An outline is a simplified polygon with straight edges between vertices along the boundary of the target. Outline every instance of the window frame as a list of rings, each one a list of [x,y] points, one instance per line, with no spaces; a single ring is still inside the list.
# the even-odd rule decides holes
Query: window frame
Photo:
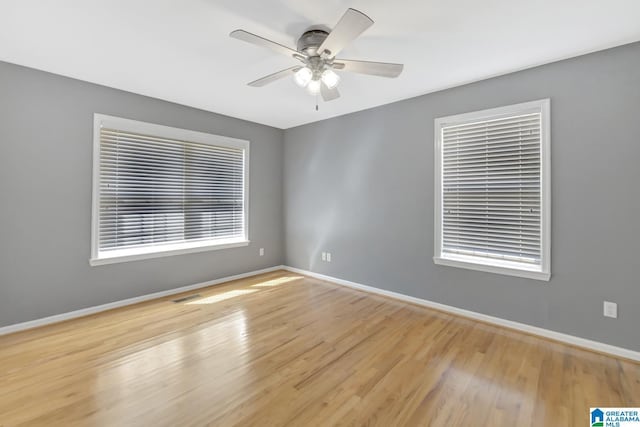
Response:
[[[92,188],[91,231],[91,255],[89,261],[90,265],[94,266],[185,254],[246,246],[250,244],[249,235],[249,189],[250,141],[190,130],[95,113],[93,124],[93,155]],[[115,129],[216,146],[244,149],[243,175],[243,209],[244,235],[239,238],[212,244],[208,241],[202,242],[168,244],[141,248],[137,252],[134,247],[129,255],[100,256],[100,216],[99,212],[100,206],[100,130],[102,126],[110,127]]]
[[[433,260],[435,264],[473,270],[545,281],[549,281],[551,276],[551,158],[550,144],[551,138],[550,113],[550,98],[516,104],[443,117],[434,119],[434,171],[435,175],[434,210],[434,253]],[[442,131],[444,127],[472,123],[477,121],[492,120],[531,113],[541,113],[540,150],[540,193],[541,213],[540,234],[541,264],[529,266],[522,263],[464,255],[450,254],[443,253],[443,230],[442,217],[443,193],[442,176],[443,162]]]

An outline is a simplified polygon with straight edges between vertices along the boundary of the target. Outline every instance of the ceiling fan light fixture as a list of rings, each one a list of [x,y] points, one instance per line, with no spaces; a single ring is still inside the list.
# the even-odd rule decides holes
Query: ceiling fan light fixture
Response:
[[[319,80],[312,80],[308,82],[307,88],[308,92],[312,95],[317,95],[320,91],[321,85],[321,81]]]
[[[303,67],[294,74],[294,79],[297,85],[301,87],[305,87],[309,84],[312,79],[313,75],[313,72],[307,67]]]
[[[334,89],[338,84],[340,80],[340,79],[339,75],[332,70],[328,69],[322,73],[321,79],[324,84],[330,89]]]
[[[402,64],[342,59],[337,56],[344,48],[358,37],[374,23],[366,14],[349,7],[332,30],[328,31],[318,26],[309,27],[298,39],[294,49],[241,29],[230,32],[231,37],[260,47],[266,48],[302,63],[268,75],[247,84],[252,87],[262,87],[284,78],[289,78],[293,74],[294,80],[297,85],[307,89],[308,93],[316,97],[316,109],[318,94],[326,102],[334,100],[341,96],[337,88],[341,78],[334,70],[391,78],[398,77],[404,68]]]

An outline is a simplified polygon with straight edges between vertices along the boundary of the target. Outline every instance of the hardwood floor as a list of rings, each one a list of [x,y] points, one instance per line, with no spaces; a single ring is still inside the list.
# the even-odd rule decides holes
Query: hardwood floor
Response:
[[[399,426],[587,426],[589,406],[640,406],[640,365],[512,331],[281,271],[197,291],[202,297],[175,304],[170,297],[0,338],[0,426],[307,426],[358,425]]]

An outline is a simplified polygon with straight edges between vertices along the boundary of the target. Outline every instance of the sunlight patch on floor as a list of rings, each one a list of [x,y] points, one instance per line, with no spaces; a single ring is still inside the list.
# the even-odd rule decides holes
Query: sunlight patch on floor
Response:
[[[282,284],[303,278],[300,276],[285,276],[280,278],[270,280],[253,285],[250,287],[271,287],[278,286]]]
[[[240,289],[238,290],[233,290],[192,301],[185,303],[187,305],[201,305],[212,304],[233,298],[241,295],[245,295],[257,292],[257,290],[249,289]]]

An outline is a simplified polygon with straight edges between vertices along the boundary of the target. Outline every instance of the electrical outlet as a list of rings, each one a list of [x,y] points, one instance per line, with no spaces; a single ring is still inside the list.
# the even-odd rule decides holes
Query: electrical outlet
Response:
[[[327,261],[327,254],[326,252],[322,252],[321,257],[322,261]]]
[[[604,313],[603,313],[605,317],[616,318],[617,318],[617,304],[613,302],[605,301],[604,302]]]
[[[332,253],[328,252],[326,254],[326,260],[327,262],[331,262],[331,254]]]
[[[265,249],[264,248],[260,248],[259,251],[259,256],[264,256],[265,252]]]

